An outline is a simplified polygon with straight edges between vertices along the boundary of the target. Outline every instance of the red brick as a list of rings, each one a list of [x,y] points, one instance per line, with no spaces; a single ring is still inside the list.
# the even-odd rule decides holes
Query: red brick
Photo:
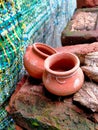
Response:
[[[55,48],[58,52],[68,52],[75,53],[78,57],[80,59],[80,63],[83,64],[84,64],[85,60],[85,55],[86,57],[87,53],[96,52],[98,52],[98,42],[94,42],[96,43],[86,44],[80,44],[76,45],[66,46]]]
[[[51,94],[47,91],[45,89],[43,85],[43,84],[37,82],[37,80],[35,85],[34,81],[35,83],[35,79],[31,78],[32,77],[27,77],[27,80],[23,82],[22,80],[21,88],[14,94],[14,99],[12,95],[9,105],[10,108],[8,112],[13,118],[16,123],[16,124],[29,130],[36,129],[41,129],[56,130],[54,129],[62,130],[66,130],[66,128],[73,130],[73,129],[78,130],[79,128],[84,129],[95,129],[95,123],[87,119],[87,118],[92,115],[86,115],[81,108],[77,107],[72,101],[72,95],[68,97],[59,97]]]
[[[98,0],[77,0],[77,8],[81,8],[86,7],[84,8],[90,7],[94,7],[98,5]]]
[[[86,6],[85,1],[86,0],[77,0],[77,8],[81,8]]]
[[[98,1],[98,0],[85,0],[86,7],[93,7],[97,5]]]
[[[82,55],[84,54],[85,56],[87,53],[96,52],[98,51],[98,42],[95,42],[90,44],[89,43],[87,44],[81,44],[68,46],[64,46],[55,48],[57,51],[58,52],[69,52]]]

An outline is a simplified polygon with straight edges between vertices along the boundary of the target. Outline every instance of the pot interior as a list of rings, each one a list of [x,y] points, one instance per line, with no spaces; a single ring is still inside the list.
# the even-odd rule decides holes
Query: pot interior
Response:
[[[49,47],[45,45],[40,45],[42,46],[36,46],[38,50],[42,53],[46,54],[47,55],[51,55],[55,53],[56,53],[56,51],[50,47]]]
[[[68,71],[74,68],[76,64],[76,61],[74,59],[70,58],[65,58],[52,62],[49,68],[53,71],[62,72]]]

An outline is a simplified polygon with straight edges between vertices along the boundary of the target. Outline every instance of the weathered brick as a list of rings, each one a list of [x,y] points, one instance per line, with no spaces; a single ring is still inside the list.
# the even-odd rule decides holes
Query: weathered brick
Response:
[[[97,18],[98,12],[98,8],[86,8],[84,9],[78,9],[74,14],[72,18],[68,23],[64,30],[62,32],[61,37],[61,41],[63,46],[68,45],[73,45],[77,44],[90,43],[98,41],[98,16]],[[76,22],[76,26],[77,30],[72,28],[74,27],[75,29],[75,24]],[[83,14],[83,12],[85,14],[85,18]],[[87,18],[86,16],[87,14]],[[94,17],[92,17],[93,15]],[[95,17],[95,19],[93,18]]]
[[[17,87],[16,91],[12,96],[9,105],[10,106],[6,109],[8,110],[10,115],[12,116],[14,120],[18,125],[23,127],[29,130],[71,130],[88,129],[95,130],[95,126],[97,124],[88,119],[92,114],[88,113],[88,114],[83,112],[83,110],[76,106],[72,101],[72,95],[68,97],[59,97],[51,94],[47,91],[45,89],[42,83],[40,81],[40,83],[34,79],[30,77],[27,76],[27,79],[25,80],[20,81]]]
[[[86,6],[85,0],[77,0],[77,8],[82,8]]]
[[[69,52],[81,55],[85,54],[84,55],[86,55],[88,53],[94,52],[98,52],[98,42],[93,42],[95,43],[90,43],[89,45],[89,43],[74,45],[69,46],[65,46],[54,48],[58,51],[56,52]]]
[[[93,7],[98,5],[98,0],[85,0],[86,7]]]
[[[98,5],[98,0],[77,0],[77,8],[90,7],[94,7]]]
[[[80,44],[76,45],[64,46],[56,48],[55,49],[59,52],[70,52],[76,54],[80,60],[80,63],[83,64],[84,64],[85,60],[85,56],[89,53],[96,52],[98,52],[98,42],[93,42],[95,43],[87,44]]]

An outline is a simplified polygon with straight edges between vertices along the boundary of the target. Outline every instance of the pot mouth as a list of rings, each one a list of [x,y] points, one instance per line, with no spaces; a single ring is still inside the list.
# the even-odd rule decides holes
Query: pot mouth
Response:
[[[43,43],[37,42],[39,43],[34,43],[33,46],[36,52],[37,52],[43,56],[47,58],[47,57],[52,55],[53,54],[57,52],[55,49],[50,46]]]
[[[59,52],[57,53],[52,55],[47,58],[46,59],[44,63],[45,70],[54,75],[62,76],[72,74],[79,68],[80,62],[78,58],[75,54],[71,53]]]

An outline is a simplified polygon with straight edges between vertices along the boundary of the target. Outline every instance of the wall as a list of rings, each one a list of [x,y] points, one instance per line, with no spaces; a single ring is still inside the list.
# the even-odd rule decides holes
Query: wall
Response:
[[[23,14],[24,24],[26,24],[26,26],[24,34],[24,39],[26,44],[31,43],[31,44],[35,42],[43,42],[50,45],[54,47],[61,46],[60,40],[61,32],[66,25],[67,23],[70,19],[73,14],[74,11],[76,7],[76,0],[40,0],[37,2],[30,2],[27,6],[27,4],[24,6],[26,10],[24,11],[22,6],[21,7]],[[30,13],[30,7],[32,11]],[[21,5],[23,5],[23,3],[21,2],[22,3]],[[29,9],[28,7],[29,5]],[[33,17],[32,15],[33,13]],[[24,13],[25,12],[27,13]],[[27,15],[28,14],[30,15]]]

